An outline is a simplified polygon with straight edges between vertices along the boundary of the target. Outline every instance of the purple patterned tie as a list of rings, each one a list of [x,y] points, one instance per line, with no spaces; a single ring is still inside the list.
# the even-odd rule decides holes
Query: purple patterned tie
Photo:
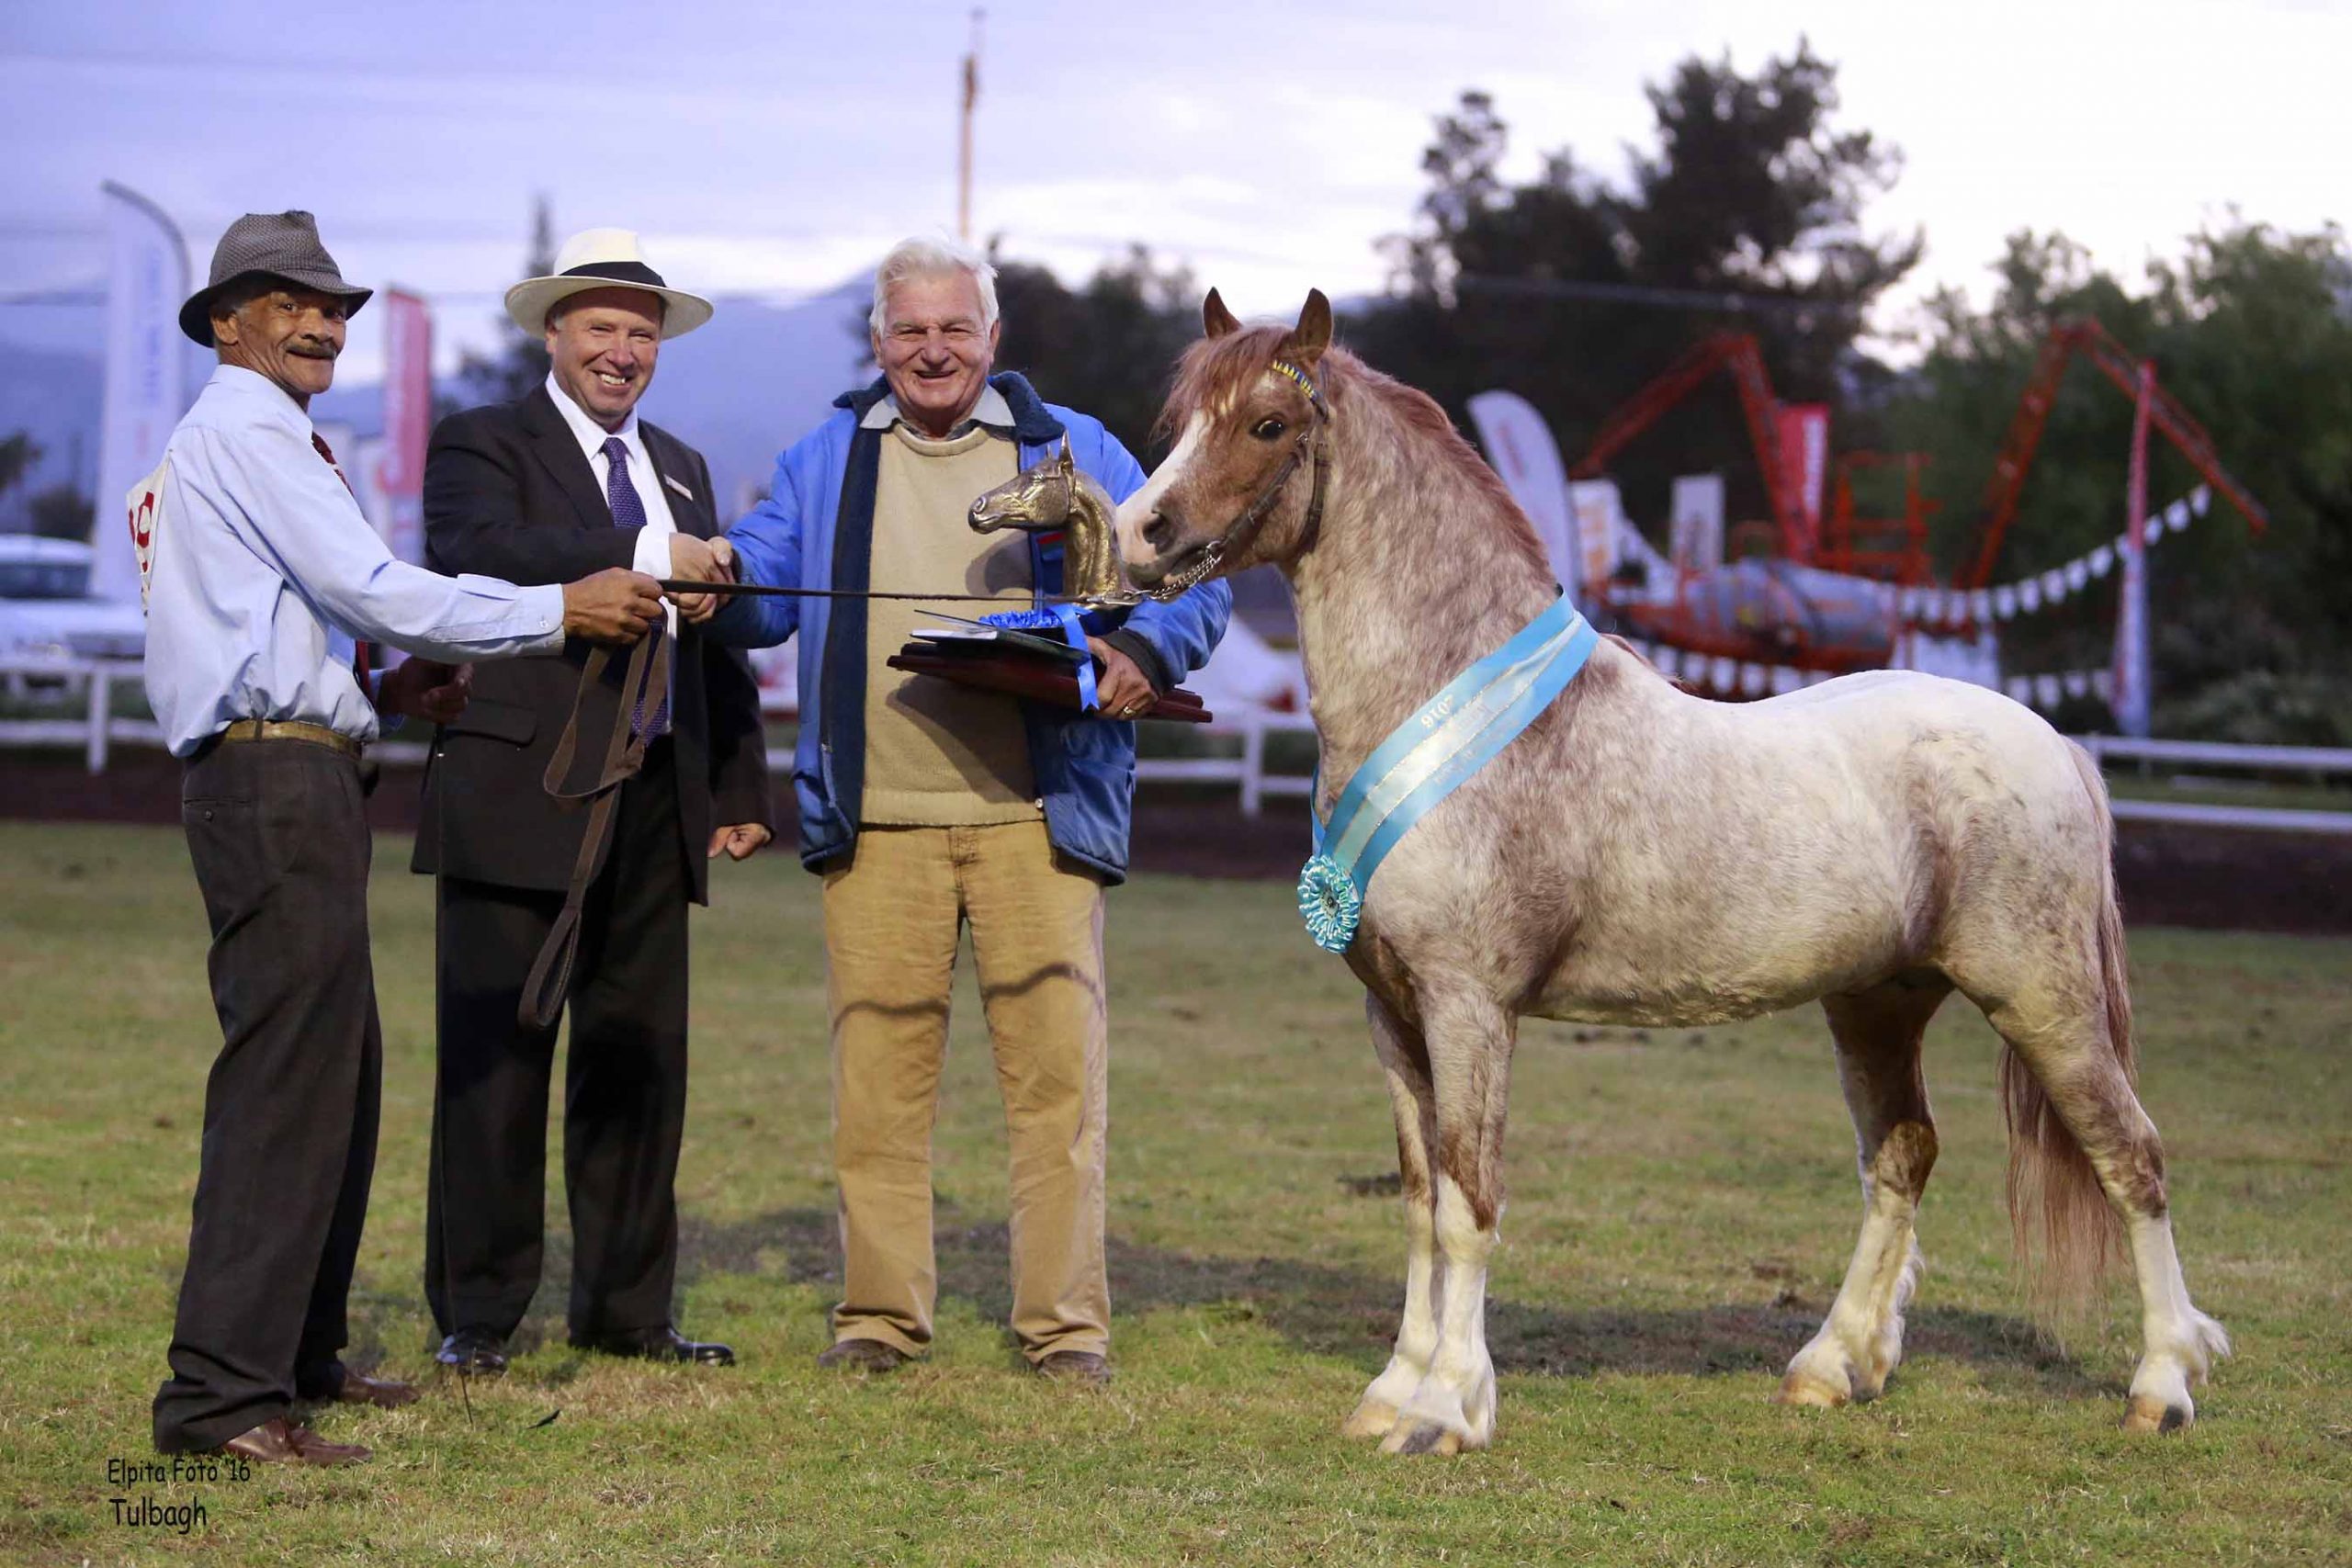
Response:
[[[629,477],[628,446],[620,437],[610,436],[600,448],[608,460],[607,497],[615,526],[635,530],[646,526],[647,517],[643,503]],[[667,732],[669,713],[666,692],[658,703],[650,725],[646,724],[641,694],[630,716],[632,732],[653,737]]]

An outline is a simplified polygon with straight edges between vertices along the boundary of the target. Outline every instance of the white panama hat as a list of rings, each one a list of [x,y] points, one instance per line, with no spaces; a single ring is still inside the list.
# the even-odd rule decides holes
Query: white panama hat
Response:
[[[666,340],[695,330],[711,318],[714,307],[708,299],[671,288],[644,260],[637,232],[614,227],[584,231],[567,239],[558,254],[553,275],[527,279],[511,288],[504,297],[509,316],[526,333],[542,333],[548,310],[564,298],[591,289],[616,287],[635,288],[660,296],[664,305],[662,336]]]

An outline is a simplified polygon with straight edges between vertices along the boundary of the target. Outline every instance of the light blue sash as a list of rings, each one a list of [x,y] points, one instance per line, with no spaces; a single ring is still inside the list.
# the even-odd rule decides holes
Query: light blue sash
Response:
[[[1314,942],[1330,953],[1345,952],[1359,924],[1363,896],[1385,856],[1421,817],[1503,750],[1553,701],[1588,661],[1599,636],[1564,594],[1494,653],[1472,665],[1396,728],[1355,772],[1334,806],[1329,823],[1314,822],[1315,852],[1301,875],[1297,892],[1301,912]]]

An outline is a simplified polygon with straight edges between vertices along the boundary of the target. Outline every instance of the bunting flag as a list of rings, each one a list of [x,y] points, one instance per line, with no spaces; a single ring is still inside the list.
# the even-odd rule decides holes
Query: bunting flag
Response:
[[[1706,655],[1644,639],[1627,639],[1632,649],[1666,677],[1701,694],[1721,699],[1786,694],[1835,678],[1826,671]],[[1988,682],[2017,702],[2049,714],[2069,701],[2111,702],[2113,688],[2111,671],[2101,668],[2014,674]]]
[[[2127,547],[2125,539],[2105,541],[2082,556],[2012,583],[1967,591],[1922,586],[1882,591],[1890,613],[1907,627],[1933,629],[2012,617],[2056,605],[2084,591],[2094,581],[2105,579]],[[2168,534],[2178,534],[2211,508],[2211,490],[2201,485],[2159,512],[2151,512],[2144,520],[2143,541],[2151,546]]]

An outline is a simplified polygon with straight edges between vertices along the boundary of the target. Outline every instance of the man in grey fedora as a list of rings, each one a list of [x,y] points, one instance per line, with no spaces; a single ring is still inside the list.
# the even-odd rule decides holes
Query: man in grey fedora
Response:
[[[406,1404],[415,1391],[345,1367],[345,1310],[372,1179],[382,1065],[366,911],[369,845],[360,761],[384,714],[443,720],[466,705],[460,660],[560,650],[568,635],[618,644],[636,642],[663,613],[654,580],[620,568],[534,589],[487,577],[449,578],[395,559],[364,516],[308,413],[310,399],[331,386],[347,318],[370,294],[345,281],[305,211],[241,217],[220,239],[208,282],[180,310],[183,332],[218,353],[219,366],[131,501],[148,624],[145,676],[150,702],[174,754],[184,760],[183,821],[212,938],[208,967],[223,1043],[209,1077],[190,1237],[165,1381],[153,1401],[153,1441],[164,1452],[226,1450],[254,1461],[346,1465],[370,1457],[365,1447],[322,1439],[296,1416],[299,1404]],[[368,667],[368,645],[384,643],[419,656],[381,675]]]

